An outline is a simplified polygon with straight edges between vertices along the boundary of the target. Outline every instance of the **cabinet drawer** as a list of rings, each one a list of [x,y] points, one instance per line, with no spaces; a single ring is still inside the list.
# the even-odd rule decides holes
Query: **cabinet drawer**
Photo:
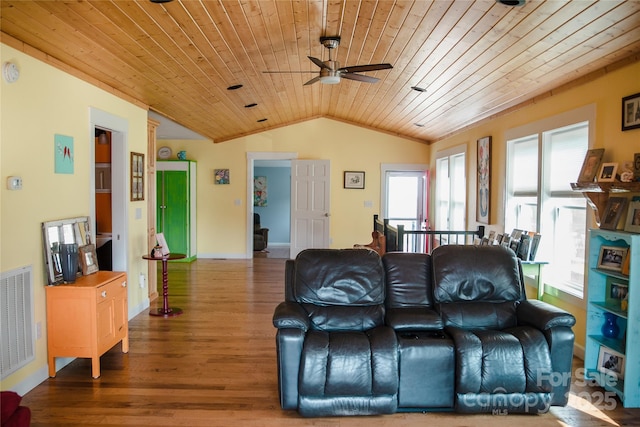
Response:
[[[121,279],[119,280],[115,280],[97,288],[96,289],[96,299],[97,303],[104,301],[111,298],[124,292],[126,296],[126,280]]]

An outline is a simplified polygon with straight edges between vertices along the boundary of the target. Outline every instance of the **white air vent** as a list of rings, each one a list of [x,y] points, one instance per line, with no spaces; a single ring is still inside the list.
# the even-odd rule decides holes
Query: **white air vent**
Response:
[[[0,336],[1,340],[0,347],[1,356],[0,363],[0,377],[3,379],[21,368],[34,359],[35,340],[34,335],[32,273],[32,267],[28,266],[0,274]]]

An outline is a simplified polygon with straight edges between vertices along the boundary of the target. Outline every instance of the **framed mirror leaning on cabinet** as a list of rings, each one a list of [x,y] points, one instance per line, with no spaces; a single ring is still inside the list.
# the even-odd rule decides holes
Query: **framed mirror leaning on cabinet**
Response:
[[[62,244],[77,244],[79,249],[91,244],[91,234],[89,218],[85,216],[60,220],[44,222],[42,223],[45,269],[48,281],[48,285],[57,285],[64,282],[63,275],[63,271],[60,250]],[[79,264],[75,275],[82,275],[81,265]],[[99,268],[95,264],[95,272]]]

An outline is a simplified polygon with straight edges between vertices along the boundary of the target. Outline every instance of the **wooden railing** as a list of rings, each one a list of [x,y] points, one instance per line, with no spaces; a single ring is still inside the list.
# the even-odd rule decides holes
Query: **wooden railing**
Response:
[[[438,230],[405,230],[403,225],[394,226],[390,225],[388,219],[381,220],[378,215],[374,215],[374,230],[385,235],[386,245],[386,252],[391,252],[395,251],[404,252],[430,253],[435,247],[448,244],[469,245],[474,244],[475,238],[482,239],[485,234],[485,226],[478,226],[478,230],[464,230],[460,231]]]

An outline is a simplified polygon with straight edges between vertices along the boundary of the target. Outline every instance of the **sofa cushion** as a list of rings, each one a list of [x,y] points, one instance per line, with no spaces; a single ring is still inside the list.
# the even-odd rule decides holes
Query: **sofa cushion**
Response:
[[[299,253],[295,261],[294,295],[297,302],[321,305],[365,306],[383,304],[385,296],[384,281],[384,274],[380,257],[376,252],[366,249],[308,249]]]
[[[514,252],[501,246],[473,246],[447,245],[438,247],[432,253],[432,266],[434,273],[434,297],[436,302],[440,304],[456,302],[481,301],[491,302],[512,301],[522,301],[525,297],[520,267]]]
[[[415,253],[390,252],[384,255],[382,259],[385,270],[386,278],[386,306],[389,308],[412,307],[431,307],[433,303],[432,292],[432,282],[431,259],[429,254]]]

